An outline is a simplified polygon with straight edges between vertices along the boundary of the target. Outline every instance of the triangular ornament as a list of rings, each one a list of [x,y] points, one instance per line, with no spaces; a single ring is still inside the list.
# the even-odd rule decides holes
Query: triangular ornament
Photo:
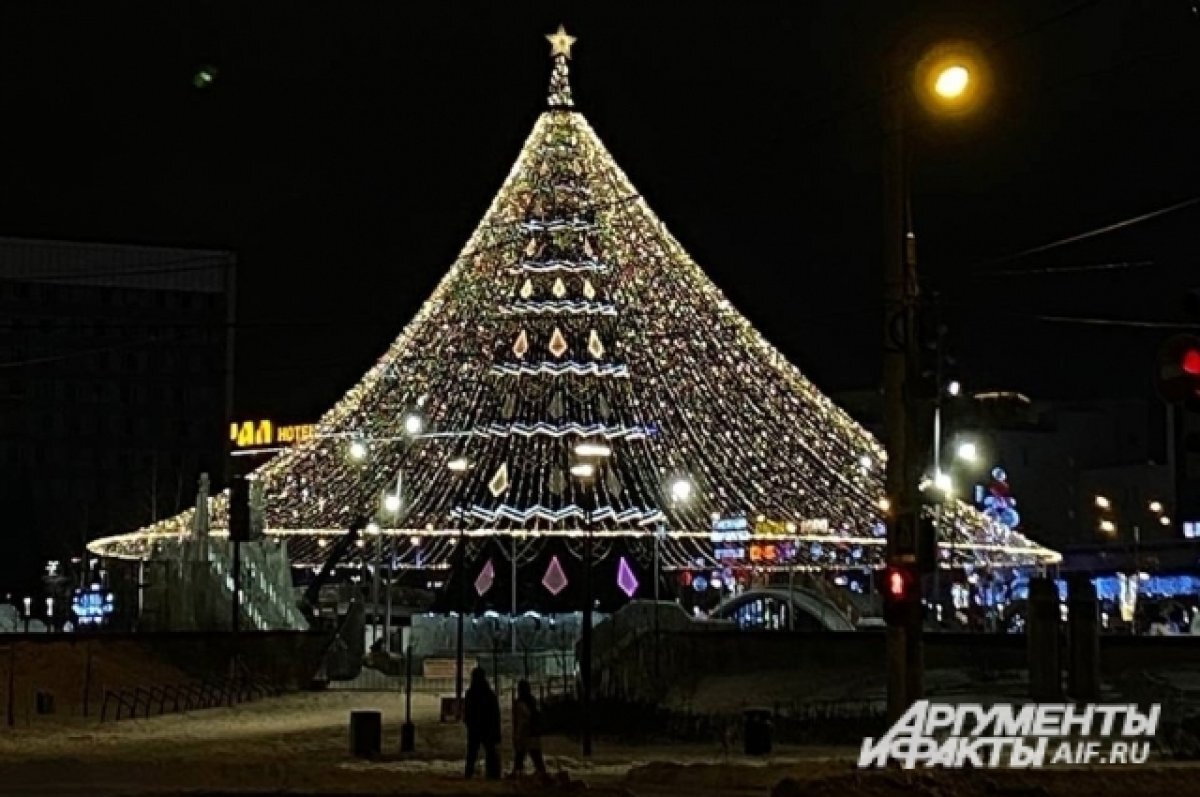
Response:
[[[556,555],[552,557],[548,567],[542,579],[542,584],[552,595],[556,596],[565,589],[568,583],[566,575]]]
[[[525,252],[526,256],[531,257],[535,255],[537,251],[537,242],[535,238],[531,238],[528,243]]]
[[[529,299],[533,293],[533,288],[531,280],[527,278],[524,282],[519,292],[520,297],[524,299]]]
[[[496,471],[488,485],[489,490],[495,498],[499,498],[508,489],[509,483],[508,471],[506,463],[502,463]]]
[[[582,293],[586,299],[591,300],[595,298],[596,292],[590,281],[585,278],[583,282]]]
[[[552,286],[552,293],[555,298],[563,298],[566,294],[567,289],[561,277],[556,278]]]

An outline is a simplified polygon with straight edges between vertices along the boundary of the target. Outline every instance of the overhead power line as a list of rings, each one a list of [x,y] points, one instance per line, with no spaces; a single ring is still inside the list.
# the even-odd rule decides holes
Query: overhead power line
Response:
[[[1097,237],[1126,228],[1200,204],[1200,196],[1196,196],[1172,205],[1132,217],[1088,231],[1070,236],[1045,244],[1000,257],[978,262],[971,267],[994,265],[1012,261]]]

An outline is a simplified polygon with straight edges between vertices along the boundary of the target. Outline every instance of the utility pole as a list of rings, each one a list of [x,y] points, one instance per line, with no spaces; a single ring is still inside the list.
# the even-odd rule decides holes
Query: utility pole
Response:
[[[593,610],[592,583],[593,535],[593,507],[595,500],[590,491],[586,513],[586,530],[584,542],[584,603],[583,607],[580,652],[582,745],[582,755],[589,758],[592,754],[591,715],[592,673],[592,632]]]
[[[465,628],[464,617],[467,600],[466,574],[465,570],[466,562],[465,549],[466,545],[465,528],[465,516],[460,512],[458,516],[460,525],[456,555],[456,563],[454,571],[459,580],[459,588],[456,639],[456,659],[455,682],[456,712],[460,720],[463,715],[464,675],[465,657]]]
[[[924,450],[919,441],[914,392],[918,376],[917,308],[918,296],[915,237],[912,231],[904,129],[907,92],[902,59],[894,59],[884,78],[883,109],[884,145],[883,172],[884,202],[884,275],[883,382],[888,453],[885,490],[889,501],[886,556],[889,565],[917,568],[917,540],[919,513],[917,486],[920,474],[916,455]],[[888,710],[890,720],[898,719],[912,702],[920,698],[923,690],[923,663],[921,636],[921,602],[916,600],[909,610],[889,620],[886,635]]]

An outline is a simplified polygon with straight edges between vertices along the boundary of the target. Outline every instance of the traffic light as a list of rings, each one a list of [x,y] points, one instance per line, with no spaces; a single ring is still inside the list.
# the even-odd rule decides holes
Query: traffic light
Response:
[[[1170,338],[1159,348],[1156,376],[1156,384],[1159,392],[1168,403],[1176,404],[1193,400],[1200,399],[1200,337],[1192,335],[1177,335]]]
[[[1168,412],[1172,413],[1175,438],[1175,483],[1176,515],[1184,522],[1200,516],[1200,337],[1193,335],[1176,335],[1167,340],[1159,350],[1156,374],[1156,383],[1159,393],[1169,405]]]
[[[229,516],[229,540],[236,542],[248,542],[250,538],[250,484],[246,477],[238,475],[233,477],[230,483]]]
[[[921,600],[919,575],[915,566],[908,564],[891,564],[879,571],[879,589],[882,597],[884,618],[889,625],[903,625],[915,612],[919,612]]]

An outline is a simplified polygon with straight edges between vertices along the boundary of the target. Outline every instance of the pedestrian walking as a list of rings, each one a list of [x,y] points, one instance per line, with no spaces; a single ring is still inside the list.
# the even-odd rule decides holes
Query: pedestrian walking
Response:
[[[517,695],[513,708],[514,777],[522,773],[525,759],[528,754],[537,775],[546,776],[546,770],[541,745],[541,717],[538,705],[528,681],[522,680],[518,682]]]
[[[465,774],[468,779],[474,775],[480,747],[485,750],[485,776],[490,779],[498,779],[501,774],[501,763],[498,748],[501,738],[501,718],[498,698],[488,682],[483,667],[476,667],[471,673],[471,683],[465,696],[464,719],[467,731],[467,745]]]

